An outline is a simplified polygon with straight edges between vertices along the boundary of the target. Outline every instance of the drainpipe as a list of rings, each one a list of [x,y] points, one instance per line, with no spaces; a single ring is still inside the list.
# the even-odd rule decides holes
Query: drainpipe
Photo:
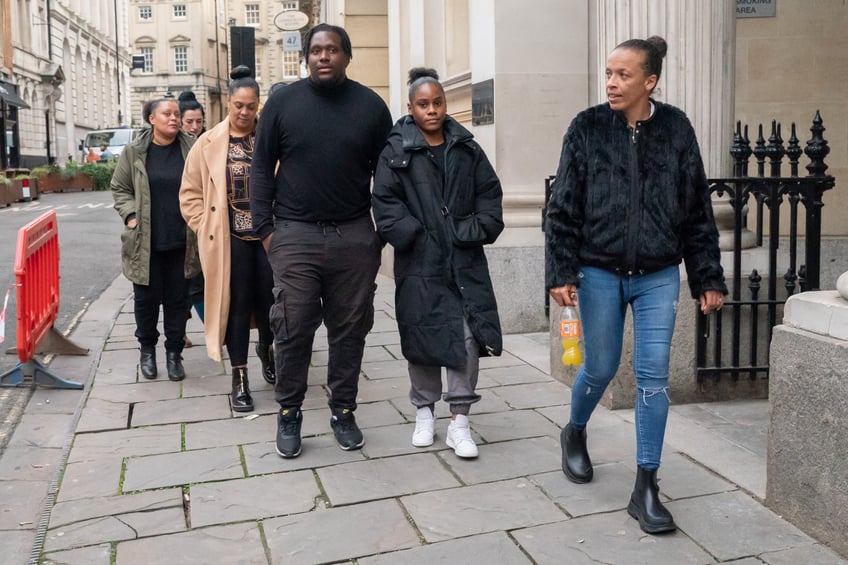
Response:
[[[119,37],[118,33],[119,29],[118,18],[118,5],[117,0],[114,0],[113,4],[114,8],[115,34],[115,70],[117,93],[117,108],[118,106],[117,118],[118,126],[122,125],[121,97],[120,74],[119,49]]]

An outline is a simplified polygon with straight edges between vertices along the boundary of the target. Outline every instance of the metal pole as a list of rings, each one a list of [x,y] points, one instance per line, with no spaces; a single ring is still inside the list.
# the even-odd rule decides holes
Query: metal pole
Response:
[[[115,28],[115,65],[116,63],[115,69],[117,93],[117,104],[118,110],[117,114],[118,126],[122,125],[121,98],[120,75],[119,48],[119,37],[118,32],[119,28],[118,21],[118,5],[117,0],[113,0]]]

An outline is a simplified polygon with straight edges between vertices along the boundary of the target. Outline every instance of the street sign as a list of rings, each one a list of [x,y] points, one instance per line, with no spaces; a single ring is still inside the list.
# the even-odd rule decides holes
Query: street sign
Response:
[[[145,59],[144,55],[132,55],[132,60],[131,69],[144,69],[145,63]]]
[[[284,32],[282,42],[283,40],[283,52],[300,52],[302,47],[301,42],[301,34],[297,31],[292,32]]]
[[[752,18],[775,17],[776,13],[776,0],[736,0],[736,18]]]
[[[306,26],[309,22],[309,16],[301,11],[295,10],[287,10],[277,14],[274,19],[274,25],[281,31],[296,31]]]

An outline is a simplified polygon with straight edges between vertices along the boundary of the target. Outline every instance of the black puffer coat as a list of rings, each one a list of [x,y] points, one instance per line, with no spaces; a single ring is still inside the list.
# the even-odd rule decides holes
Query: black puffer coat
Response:
[[[683,111],[669,105],[653,101],[656,108],[652,117],[630,128],[625,117],[605,104],[589,108],[576,116],[565,135],[558,170],[547,210],[547,289],[578,283],[578,272],[582,264],[624,274],[655,271],[685,261],[691,293],[695,299],[708,289],[727,293],[720,261],[720,253],[708,185],[694,130]]]
[[[398,121],[391,132],[376,168],[372,202],[377,228],[382,238],[393,245],[395,252],[396,312],[403,354],[411,363],[464,369],[466,357],[463,324],[465,317],[484,355],[499,355],[502,350],[502,338],[497,308],[483,245],[494,242],[503,229],[501,185],[487,157],[468,131],[448,116],[444,124],[446,146],[444,179],[430,152],[429,146],[409,115]]]

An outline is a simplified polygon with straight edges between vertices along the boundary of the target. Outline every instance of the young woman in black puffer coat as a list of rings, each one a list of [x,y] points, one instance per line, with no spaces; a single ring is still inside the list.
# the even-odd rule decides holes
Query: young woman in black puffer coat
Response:
[[[376,167],[373,195],[374,216],[380,236],[394,247],[397,319],[403,353],[409,364],[411,402],[417,409],[413,445],[423,447],[434,444],[434,405],[442,396],[442,367],[446,368],[447,391],[444,397],[452,414],[445,441],[461,458],[475,458],[479,452],[470,432],[468,417],[470,406],[481,398],[476,391],[480,355],[500,355],[502,348],[502,337],[495,299],[483,246],[494,242],[503,229],[501,185],[489,161],[469,131],[446,114],[446,96],[435,70],[418,68],[410,70],[408,114],[395,124]]]

